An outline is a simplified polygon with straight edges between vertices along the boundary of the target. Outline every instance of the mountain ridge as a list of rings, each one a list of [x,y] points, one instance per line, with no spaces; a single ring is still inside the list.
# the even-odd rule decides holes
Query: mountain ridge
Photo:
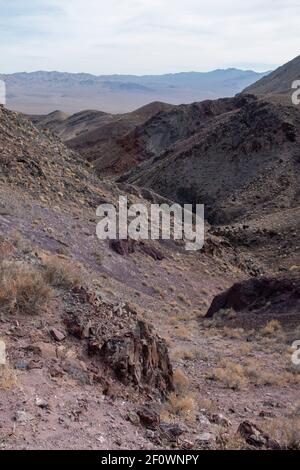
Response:
[[[251,93],[260,96],[268,97],[285,103],[286,104],[292,104],[291,96],[294,91],[292,87],[293,82],[300,79],[300,55],[299,55],[266,76],[263,77],[259,80],[245,89],[242,93]]]
[[[206,99],[213,99],[225,96],[233,96],[266,74],[248,70],[230,69],[218,69],[208,72],[180,72],[172,74],[154,75],[94,75],[86,73],[75,73],[36,71],[38,72],[21,72],[14,74],[0,74],[0,78],[6,82],[7,92],[7,105],[9,109],[30,114],[48,114],[57,109],[72,114],[88,109],[95,108],[105,112],[118,114],[133,111],[137,108],[155,101],[167,102],[174,104],[189,103]]]

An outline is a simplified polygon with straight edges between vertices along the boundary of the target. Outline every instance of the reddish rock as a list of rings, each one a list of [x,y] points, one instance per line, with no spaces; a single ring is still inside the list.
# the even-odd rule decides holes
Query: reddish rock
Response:
[[[148,427],[154,427],[159,425],[160,421],[160,417],[159,413],[155,408],[155,407],[149,404],[148,404],[141,407],[137,410],[137,415],[139,416],[141,423]]]
[[[64,340],[65,338],[65,334],[60,331],[59,330],[55,328],[51,328],[50,331],[50,333],[52,337],[55,341],[60,342]]]

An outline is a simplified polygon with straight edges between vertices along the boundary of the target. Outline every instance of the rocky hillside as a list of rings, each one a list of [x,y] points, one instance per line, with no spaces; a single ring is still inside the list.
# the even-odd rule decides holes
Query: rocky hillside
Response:
[[[277,69],[268,75],[262,78],[245,89],[243,93],[249,93],[261,96],[267,96],[277,101],[282,101],[288,104],[292,104],[291,96],[293,91],[292,86],[293,82],[300,79],[300,56],[297,57]]]
[[[92,162],[95,167],[101,175],[119,173],[130,168],[126,162],[127,152],[126,143],[127,135],[134,131],[138,127],[157,114],[163,112],[167,112],[174,107],[164,103],[154,102],[133,112],[120,115],[116,115],[90,110],[85,111],[69,116],[58,111],[45,116],[30,116],[30,118],[35,125],[41,129],[48,130],[62,139],[68,147],[78,152],[86,159]]]
[[[255,449],[299,448],[298,419],[299,370],[291,362],[291,343],[298,338],[299,254],[298,160],[297,155],[299,114],[296,109],[280,107],[247,96],[181,107],[176,113],[172,108],[139,112],[136,141],[145,148],[144,161],[136,174],[124,177],[125,183],[100,180],[89,163],[47,130],[39,130],[25,117],[0,107],[0,348],[6,350],[6,363],[0,365],[0,391],[1,411],[0,446],[4,449]],[[182,242],[164,241],[99,241],[96,236],[96,207],[102,203],[117,203],[119,195],[127,195],[129,203],[159,203],[167,200],[153,191],[152,186],[176,200],[187,201],[191,194],[196,202],[202,187],[210,197],[207,201],[211,220],[215,222],[225,214],[228,220],[238,220],[234,225],[207,226],[205,248],[197,253],[185,251]],[[126,134],[130,158],[136,159],[131,131]],[[56,126],[70,118],[56,112],[49,122]],[[87,112],[94,122],[106,117]],[[79,116],[75,126],[85,132],[85,127]],[[224,207],[218,203],[217,191],[223,195]],[[273,196],[272,202],[263,187],[263,182]],[[231,193],[237,195],[233,205],[229,204]],[[246,195],[251,203],[251,214],[246,203]],[[241,212],[246,221],[239,223]]]
[[[226,224],[282,209],[296,208],[299,204],[299,161],[298,154],[300,122],[300,113],[298,109],[280,105],[257,99],[250,95],[234,99],[191,106],[186,109],[186,113],[191,119],[193,126],[188,125],[188,117],[184,121],[187,126],[181,125],[179,134],[177,127],[182,117],[182,110],[178,109],[155,117],[139,130],[140,141],[144,141],[143,148],[148,159],[142,164],[132,169],[128,174],[121,176],[120,180],[147,187],[171,199],[184,203],[205,203],[208,221],[215,224]]]

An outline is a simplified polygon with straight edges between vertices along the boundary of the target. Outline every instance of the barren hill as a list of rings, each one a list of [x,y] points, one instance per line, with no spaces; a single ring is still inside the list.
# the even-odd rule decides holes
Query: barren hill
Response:
[[[149,119],[159,113],[163,112],[167,112],[174,107],[165,103],[153,102],[138,109],[130,113],[117,115],[109,114],[98,111],[86,110],[68,117],[64,114],[59,112],[55,112],[45,116],[30,116],[30,118],[35,125],[42,129],[50,130],[64,141],[68,147],[78,152],[88,160],[93,162],[94,165],[102,175],[122,172],[131,167],[132,163],[128,165],[126,161],[127,151],[124,147],[128,134],[135,130],[137,126],[141,125]]]
[[[292,104],[291,96],[293,92],[292,86],[293,82],[300,79],[300,56],[297,57],[277,69],[268,75],[262,78],[245,89],[243,93],[249,93],[261,96],[268,96],[279,101],[283,101],[288,104]]]
[[[235,220],[245,220],[249,216],[265,213],[275,209],[291,208],[299,205],[299,174],[298,139],[300,127],[300,113],[298,109],[279,105],[256,99],[251,95],[210,104],[204,103],[187,109],[188,116],[192,116],[195,110],[198,119],[192,118],[194,128],[188,124],[188,119],[185,120],[186,132],[183,124],[178,133],[173,115],[180,120],[181,109],[156,117],[139,130],[140,139],[144,141],[142,147],[149,159],[139,166],[134,168],[119,180],[148,187],[165,196],[183,203],[205,203],[209,220],[215,223],[229,223]],[[200,115],[204,109],[218,109],[215,115],[210,111],[205,115]],[[161,135],[165,141],[159,140]]]

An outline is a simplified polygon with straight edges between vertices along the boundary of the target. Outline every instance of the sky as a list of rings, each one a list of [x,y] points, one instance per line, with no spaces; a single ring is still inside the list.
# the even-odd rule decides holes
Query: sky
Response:
[[[300,33],[300,0],[97,0],[0,0],[0,73],[42,70],[55,70],[69,72],[87,72],[95,74],[158,74],[185,71],[206,71],[218,68],[232,67],[262,71],[273,69],[299,55]]]

